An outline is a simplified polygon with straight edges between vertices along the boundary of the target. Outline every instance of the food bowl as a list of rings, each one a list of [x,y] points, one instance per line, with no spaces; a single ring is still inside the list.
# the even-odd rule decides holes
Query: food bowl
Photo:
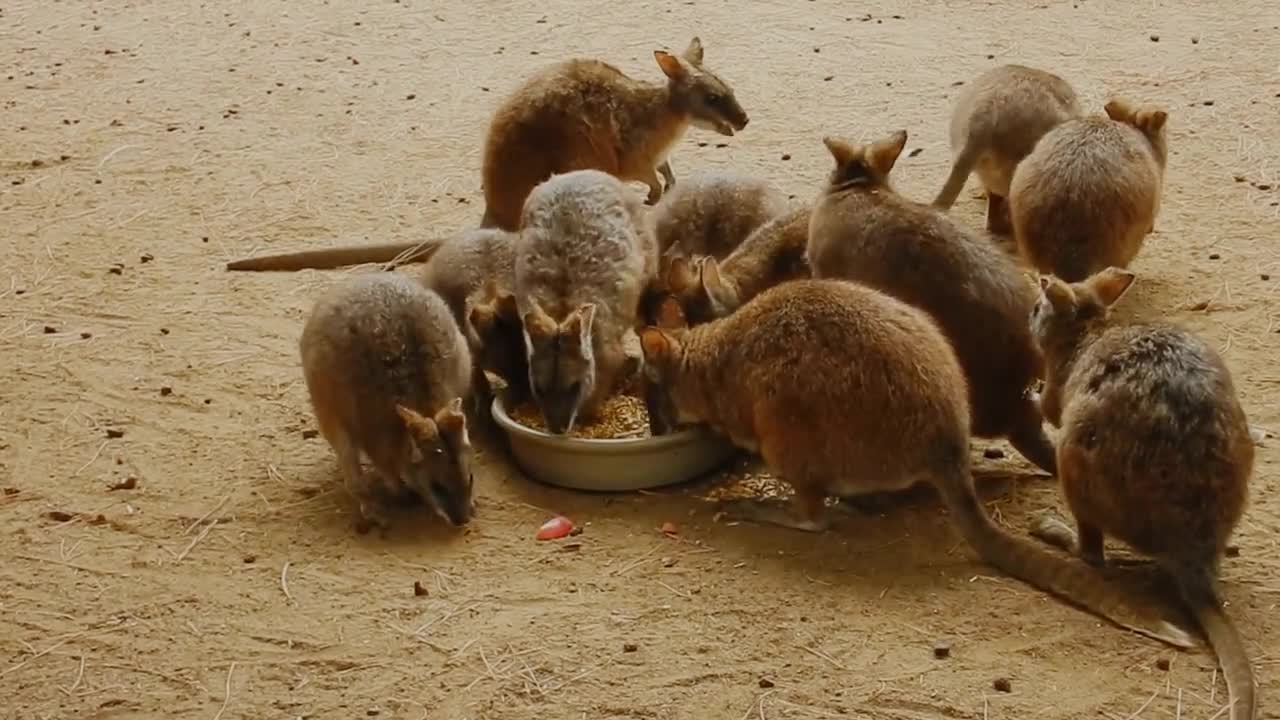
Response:
[[[523,471],[540,482],[572,489],[605,492],[623,492],[672,485],[694,479],[724,465],[737,451],[729,442],[702,426],[694,426],[656,437],[613,439],[582,439],[553,435],[518,423],[507,413],[499,393],[492,405],[492,416],[507,435],[514,458]]]

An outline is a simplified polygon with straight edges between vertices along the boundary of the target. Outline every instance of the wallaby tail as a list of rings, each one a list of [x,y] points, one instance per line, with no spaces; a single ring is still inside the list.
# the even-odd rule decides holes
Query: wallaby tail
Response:
[[[400,264],[428,260],[442,244],[441,240],[433,239],[428,241],[329,248],[247,258],[228,262],[226,270],[263,271],[294,271],[304,269],[330,269],[351,265],[378,262],[390,263],[389,269]]]
[[[1096,572],[1082,562],[1070,560],[1050,553],[1029,542],[1008,534],[991,520],[975,494],[971,477],[965,469],[962,474],[938,486],[962,535],[985,561],[1008,574],[1127,629],[1177,647],[1188,648],[1196,644],[1190,634],[1161,617],[1155,610],[1134,608]]]
[[[1225,677],[1231,706],[1229,720],[1255,720],[1257,700],[1256,685],[1252,667],[1237,629],[1223,611],[1208,563],[1194,568],[1180,568],[1173,572],[1181,594],[1200,625],[1217,656]]]
[[[931,204],[936,207],[945,210],[951,207],[962,190],[972,172],[977,159],[977,153],[972,144],[966,143],[960,153],[955,157],[950,174],[939,194]]]

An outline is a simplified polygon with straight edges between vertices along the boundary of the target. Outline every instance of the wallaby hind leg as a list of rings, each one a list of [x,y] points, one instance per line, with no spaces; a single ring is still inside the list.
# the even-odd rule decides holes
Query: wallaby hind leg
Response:
[[[646,199],[646,204],[653,205],[659,201],[663,193],[663,187],[659,181],[657,173],[654,169],[651,169],[639,179],[649,187],[649,192]]]
[[[1037,407],[1030,401],[1019,419],[1006,437],[1016,450],[1028,460],[1050,474],[1057,476],[1057,467],[1056,448],[1044,429],[1041,415]]]
[[[1111,555],[1106,555],[1104,547],[1104,536],[1100,529],[1084,523],[1078,523],[1077,528],[1073,528],[1067,523],[1052,513],[1045,513],[1034,520],[1030,532],[1032,536],[1051,546],[1080,557],[1086,562],[1096,567],[1103,567],[1109,565],[1115,567],[1135,567],[1152,565],[1154,561],[1148,558]]]
[[[793,500],[778,498],[737,498],[724,501],[718,504],[718,510],[731,519],[775,526],[808,532],[822,532],[829,527],[830,517],[825,511],[824,496],[797,492]]]
[[[661,175],[665,183],[664,191],[669,191],[676,183],[676,179],[670,165],[669,161],[665,160],[657,167],[657,170]]]

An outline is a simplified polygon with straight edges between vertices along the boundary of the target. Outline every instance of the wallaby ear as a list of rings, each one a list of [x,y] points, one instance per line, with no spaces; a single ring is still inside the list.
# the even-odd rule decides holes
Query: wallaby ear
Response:
[[[1122,98],[1113,98],[1105,104],[1104,109],[1109,118],[1115,121],[1130,124],[1134,124],[1134,112],[1130,103],[1126,100]]]
[[[668,357],[672,349],[672,344],[668,336],[658,328],[649,327],[644,329],[640,336],[643,358],[646,365],[660,363]]]
[[[736,304],[736,292],[733,292],[725,282],[719,270],[718,261],[713,257],[708,256],[702,263],[700,269],[701,285],[708,298],[722,311],[730,311]]]
[[[682,79],[688,74],[686,69],[681,62],[679,58],[665,51],[658,50],[653,53],[660,68],[669,79],[676,80]]]
[[[690,260],[683,255],[672,257],[668,265],[665,280],[667,291],[678,294],[682,294],[698,284],[698,280],[690,265]]]
[[[495,319],[493,307],[487,304],[475,304],[469,297],[466,302],[467,311],[466,316],[469,323],[477,334],[481,334],[487,332],[492,326]]]
[[[1136,278],[1136,273],[1113,266],[1100,271],[1089,278],[1085,282],[1105,306],[1109,307],[1115,304],[1127,291],[1131,286]]]
[[[843,167],[856,159],[858,155],[858,148],[850,143],[840,138],[829,136],[823,137],[823,142],[835,160],[838,166]]]
[[[466,430],[466,418],[462,406],[462,397],[456,397],[437,413],[434,419],[437,426],[442,433],[448,433],[454,435],[463,435]]]
[[[866,149],[865,157],[868,167],[882,176],[889,174],[905,146],[908,137],[907,130],[898,130],[885,139],[875,142]]]
[[[421,439],[430,439],[437,434],[436,423],[430,418],[424,416],[410,408],[397,404],[395,408],[397,413],[413,437]]]
[[[696,66],[701,66],[703,62],[704,56],[703,46],[699,37],[694,36],[687,47],[682,54],[682,58]]]
[[[1074,307],[1075,301],[1073,292],[1067,284],[1056,277],[1051,275],[1041,275],[1040,284],[1043,294],[1055,310],[1068,310]]]
[[[523,319],[524,330],[532,342],[545,342],[554,337],[558,329],[554,320],[534,301],[529,311],[524,314]]]
[[[1145,110],[1137,113],[1134,118],[1134,124],[1148,134],[1153,135],[1157,133],[1165,126],[1167,119],[1167,113],[1162,110],[1155,109],[1151,110]]]
[[[657,321],[659,329],[679,329],[687,327],[687,322],[683,309],[677,297],[673,295],[667,295],[660,304]]]
[[[497,316],[505,320],[512,322],[518,322],[520,318],[518,307],[514,294],[505,291],[498,293],[494,304],[494,309]]]

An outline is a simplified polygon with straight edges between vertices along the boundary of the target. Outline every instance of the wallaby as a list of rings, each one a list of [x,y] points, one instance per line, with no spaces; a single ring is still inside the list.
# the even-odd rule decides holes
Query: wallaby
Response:
[[[1106,104],[1107,117],[1088,117],[1067,121],[1045,135],[1014,172],[1009,198],[1015,240],[1022,257],[1040,273],[1052,273],[1067,282],[1078,282],[1109,266],[1127,267],[1138,253],[1146,235],[1153,230],[1159,207],[1167,155],[1165,111],[1150,107],[1135,110],[1128,102],[1117,99]]]
[[[664,254],[675,248],[687,255],[710,255],[722,260],[742,243],[752,232],[771,219],[785,212],[790,205],[786,195],[764,180],[731,172],[703,172],[686,178],[674,189],[667,191],[650,213],[659,248]]]
[[[695,324],[726,316],[764,290],[787,281],[812,276],[806,255],[811,208],[798,206],[770,220],[756,230],[721,262],[710,256],[691,260],[681,257],[663,258],[662,285],[678,298],[688,319]]]
[[[697,36],[680,56],[659,50],[653,54],[667,81],[663,85],[632,79],[613,66],[597,60],[575,59],[547,67],[531,77],[499,106],[490,125],[483,150],[483,184],[486,206],[482,225],[516,232],[526,198],[534,187],[554,174],[583,169],[603,170],[625,181],[641,181],[649,187],[648,203],[656,203],[664,190],[657,177],[660,172],[669,187],[676,181],[666,157],[691,124],[729,136],[745,128],[749,118],[736,99],[731,87],[703,64],[704,50]]]
[[[442,298],[400,273],[365,273],[327,292],[317,301],[303,329],[299,345],[304,375],[320,431],[336,452],[348,491],[357,499],[364,520],[386,528],[388,522],[376,498],[379,489],[397,495],[407,487],[455,527],[467,523],[474,513],[470,464],[473,455],[461,406],[472,374],[468,346]],[[370,459],[384,485],[363,481],[360,463],[361,452]]]
[[[1168,571],[1219,657],[1230,693],[1232,720],[1252,720],[1257,710],[1253,672],[1238,632],[1223,610],[1215,587],[1220,559],[1246,507],[1255,450],[1228,368],[1211,344],[1172,325],[1113,322],[1109,311],[1135,281],[1133,273],[1112,266],[1074,285],[1051,276],[1041,278],[1041,294],[1030,319],[1048,365],[1043,407],[1051,423],[1062,428],[1058,449],[1058,467],[1063,493],[1077,523],[1078,534],[1059,520],[1043,520],[1034,533],[1053,544],[1075,550],[1090,563],[1104,564],[1104,536],[1111,536],[1154,558]]]
[[[514,407],[528,397],[528,374],[522,325],[514,296],[515,281],[514,272],[517,235],[502,230],[474,228],[464,231],[444,244],[424,267],[421,276],[422,283],[441,295],[469,342],[473,361],[473,401],[477,417],[486,417],[493,394],[485,370],[498,374],[508,385],[506,400]]]
[[[1061,123],[1082,115],[1076,93],[1064,79],[1046,71],[1015,64],[994,67],[983,73],[961,91],[956,101],[950,123],[950,144],[955,157],[950,175],[933,204],[943,209],[951,208],[971,173],[976,170],[985,188],[987,197],[986,228],[993,233],[1008,233],[1011,229],[1007,202],[1013,170],[1029,154],[1043,135]]]
[[[969,413],[964,375],[949,344],[927,314],[874,289],[842,280],[795,280],[765,291],[727,317],[688,329],[673,297],[664,304],[660,325],[642,330],[645,382],[660,389],[666,423],[705,423],[743,449],[759,453],[770,470],[794,488],[794,499],[738,499],[722,507],[730,516],[810,531],[822,531],[830,523],[824,500],[904,489],[926,481],[937,488],[960,533],[985,561],[1009,574],[1139,632],[1183,647],[1191,642],[1187,634],[1147,609],[1130,608],[1096,571],[1010,535],[993,522],[976,495],[969,465]]]
[[[424,241],[384,244],[343,246],[245,258],[228,262],[226,270],[257,271],[294,271],[304,269],[330,269],[351,265],[378,262],[390,263],[386,269],[392,269],[398,265],[429,260],[440,247],[442,241],[437,238]]]
[[[952,344],[968,379],[972,432],[977,437],[1006,437],[1022,455],[1051,474],[1055,472],[1055,450],[1043,427],[1041,413],[1028,388],[1043,375],[1043,361],[1025,321],[1035,301],[1035,290],[1011,257],[986,240],[974,236],[944,212],[900,196],[889,183],[891,171],[908,138],[904,130],[864,147],[831,137],[824,139],[836,165],[811,215],[807,253],[814,277],[849,279],[880,290],[929,313]]]
[[[656,276],[658,256],[655,239],[644,219],[644,207],[638,194],[614,177],[598,170],[581,170],[551,177],[533,190],[524,209],[515,262],[515,294],[527,344],[530,390],[551,434],[569,433],[577,419],[593,420],[602,402],[637,370],[640,361],[636,330],[641,298]]]

